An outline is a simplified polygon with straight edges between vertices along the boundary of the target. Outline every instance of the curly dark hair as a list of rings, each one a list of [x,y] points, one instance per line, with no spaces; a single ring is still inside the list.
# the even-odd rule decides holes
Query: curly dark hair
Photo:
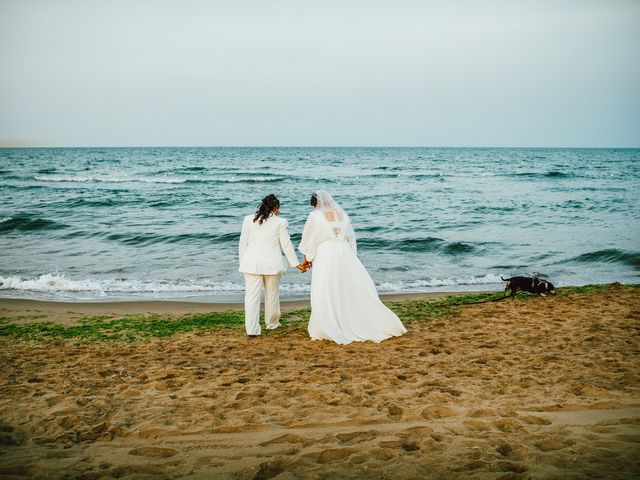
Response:
[[[318,202],[316,193],[314,192],[311,197],[310,200],[310,205],[315,208],[317,206],[317,202]]]
[[[261,224],[272,214],[274,210],[280,206],[280,202],[274,194],[270,194],[262,199],[261,204],[256,212],[255,216],[253,221]]]

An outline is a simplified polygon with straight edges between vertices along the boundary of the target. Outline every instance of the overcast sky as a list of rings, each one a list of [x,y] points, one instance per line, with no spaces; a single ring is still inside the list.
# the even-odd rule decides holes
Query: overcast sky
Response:
[[[242,1],[198,1],[0,0],[0,145],[83,146],[249,146],[260,145],[507,146],[640,146],[640,0],[372,1]]]

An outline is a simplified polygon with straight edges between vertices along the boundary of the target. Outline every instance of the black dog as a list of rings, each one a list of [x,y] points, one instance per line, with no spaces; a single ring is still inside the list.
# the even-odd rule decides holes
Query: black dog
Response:
[[[540,294],[542,296],[546,296],[546,294],[550,294],[554,295],[556,294],[554,285],[545,280],[541,280],[536,277],[530,277],[517,276],[506,279],[502,278],[502,280],[506,282],[505,291],[505,296],[507,295],[507,291],[510,290],[511,296],[514,297],[518,291],[523,291],[536,294]]]

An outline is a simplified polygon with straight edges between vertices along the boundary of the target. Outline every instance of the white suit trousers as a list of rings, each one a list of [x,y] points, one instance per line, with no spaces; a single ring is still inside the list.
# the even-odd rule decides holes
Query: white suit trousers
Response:
[[[265,306],[265,323],[267,329],[273,329],[280,326],[279,319],[281,315],[279,297],[280,274],[270,275],[261,275],[245,273],[245,326],[247,335],[261,335],[261,329],[259,321],[260,311],[261,295],[264,288]]]

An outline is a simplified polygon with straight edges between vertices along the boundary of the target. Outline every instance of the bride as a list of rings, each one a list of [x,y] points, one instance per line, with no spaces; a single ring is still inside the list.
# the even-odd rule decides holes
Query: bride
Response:
[[[341,207],[327,192],[320,190],[311,195],[310,204],[314,209],[309,215],[305,225],[299,249],[305,255],[305,263],[301,264],[303,270],[312,265],[313,269],[311,287],[311,315],[308,326],[309,336],[315,340],[331,340],[339,344],[348,344],[354,341],[367,341],[380,342],[391,337],[403,335],[407,330],[397,316],[380,301],[373,281],[356,255],[356,243],[355,234],[348,216]]]

